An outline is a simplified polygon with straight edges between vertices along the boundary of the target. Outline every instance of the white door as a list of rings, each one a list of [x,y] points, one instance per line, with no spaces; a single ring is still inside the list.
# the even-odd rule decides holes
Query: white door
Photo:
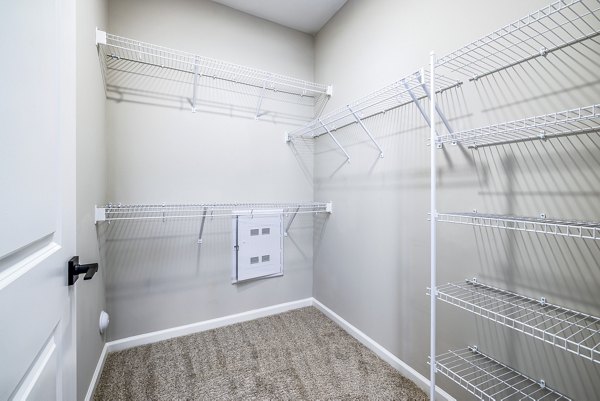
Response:
[[[67,284],[67,260],[74,255],[75,244],[75,0],[19,0],[0,2],[0,53],[2,57],[0,70],[0,400],[75,400],[76,383],[73,291]]]

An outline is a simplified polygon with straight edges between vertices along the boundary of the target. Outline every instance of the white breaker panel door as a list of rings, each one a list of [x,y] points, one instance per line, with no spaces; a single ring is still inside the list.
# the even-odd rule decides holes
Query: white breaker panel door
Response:
[[[232,282],[234,283],[252,279],[270,277],[283,275],[283,210],[278,210],[268,215],[253,215],[248,212],[236,212],[233,221],[233,261]]]

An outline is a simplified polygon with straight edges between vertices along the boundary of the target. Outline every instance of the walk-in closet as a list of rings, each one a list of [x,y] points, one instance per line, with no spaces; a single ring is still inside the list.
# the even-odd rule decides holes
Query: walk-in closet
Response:
[[[25,0],[0,4],[1,94],[0,181],[0,400],[120,401],[213,400],[600,400],[600,0],[458,1],[424,0]]]

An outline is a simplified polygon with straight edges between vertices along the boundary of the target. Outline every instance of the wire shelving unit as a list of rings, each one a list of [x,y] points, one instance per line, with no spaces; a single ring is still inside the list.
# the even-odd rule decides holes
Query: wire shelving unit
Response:
[[[97,30],[96,35],[96,42],[106,87],[113,86],[111,70],[128,73],[137,74],[142,73],[146,76],[160,78],[165,75],[164,71],[170,71],[178,73],[178,79],[185,79],[190,85],[190,95],[193,112],[196,107],[197,89],[202,80],[214,79],[248,87],[259,97],[257,108],[257,117],[263,97],[268,92],[274,96],[278,94],[293,95],[303,98],[309,98],[313,100],[316,116],[321,112],[327,101],[332,94],[332,86],[325,85],[259,69],[215,59],[115,35]]]
[[[437,139],[437,144],[451,143],[464,145],[472,148],[538,139],[545,140],[553,137],[591,133],[600,131],[600,104],[584,107],[497,124],[484,127],[440,135]]]
[[[445,284],[437,288],[437,298],[440,300],[545,342],[594,362],[600,364],[600,318],[549,303],[544,298],[536,299],[481,283],[474,279],[468,279],[463,282]]]
[[[297,138],[312,139],[327,134],[331,135],[337,145],[341,148],[332,133],[356,123],[359,124],[379,150],[382,158],[383,151],[372,135],[368,128],[363,124],[365,119],[414,103],[428,123],[429,117],[418,101],[429,98],[430,92],[428,85],[430,72],[419,70],[383,88],[323,115],[295,130],[286,133],[286,142]],[[439,93],[460,86],[463,82],[443,77],[438,77],[438,84],[434,92]],[[446,124],[448,122],[438,108],[436,112],[441,115]],[[344,152],[349,159],[348,154]]]
[[[332,213],[332,202],[291,202],[279,203],[211,203],[189,204],[138,204],[132,205],[108,204],[103,207],[95,207],[96,223],[104,221],[109,222],[139,220],[163,220],[201,219],[207,217],[224,217],[238,215],[240,210],[252,215],[263,215],[282,214],[291,215],[313,213]]]
[[[544,380],[535,380],[484,354],[474,346],[463,349],[449,351],[436,357],[436,365],[439,372],[443,374],[481,400],[541,400],[548,401],[569,400],[571,399],[546,386]]]
[[[552,52],[562,49],[596,38],[600,33],[600,2],[596,0],[559,0],[495,31],[437,60],[436,66],[442,68],[445,73],[455,73],[474,80],[540,57],[545,57]]]
[[[437,286],[437,223],[442,222],[594,240],[600,239],[600,223],[573,220],[551,219],[541,213],[540,218],[478,213],[437,213],[437,149],[448,143],[464,145],[471,148],[563,136],[594,133],[600,131],[600,108],[599,104],[477,128],[439,135],[436,131],[436,100],[435,91],[438,74],[473,81],[539,58],[544,58],[559,50],[571,48],[578,53],[588,50],[594,52],[600,42],[600,0],[558,0],[439,59],[432,52],[430,62],[430,145],[430,166],[430,233],[431,237],[430,260],[430,399],[434,401],[436,372],[442,373],[481,399],[527,399],[562,400],[568,398],[515,371],[511,368],[482,354],[474,348],[451,352],[436,356],[436,301],[446,302],[543,341],[597,363],[600,357],[600,319],[586,314],[509,292],[473,281]]]
[[[438,222],[443,222],[475,226],[536,233],[561,236],[587,239],[600,240],[600,222],[589,222],[570,220],[561,220],[553,219],[512,216],[491,214],[471,213],[438,213]]]

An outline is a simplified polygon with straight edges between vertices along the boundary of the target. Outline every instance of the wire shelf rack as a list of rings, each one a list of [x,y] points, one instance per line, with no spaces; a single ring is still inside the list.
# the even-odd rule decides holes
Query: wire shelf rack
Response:
[[[600,131],[600,103],[590,106],[577,108],[569,110],[492,125],[485,127],[440,135],[437,142],[439,144],[447,143],[460,144],[473,148],[537,139],[543,140],[554,137],[590,133]]]
[[[571,399],[546,386],[544,380],[535,380],[484,354],[478,350],[475,345],[461,350],[452,350],[437,356],[435,366],[437,370],[481,400],[541,400],[548,401],[569,400]]]
[[[445,71],[468,76],[470,80],[475,80],[485,76],[539,57],[545,57],[550,53],[596,37],[600,34],[600,0],[559,0],[501,28],[439,59],[436,66],[443,67]]]
[[[545,342],[594,362],[600,364],[600,318],[548,303],[545,298],[535,299],[481,283],[474,279],[468,279],[464,282],[452,283],[438,286],[436,296],[440,300]]]
[[[428,98],[429,94],[428,84],[429,78],[429,72],[420,70],[405,77],[379,90],[323,115],[302,127],[287,133],[288,141],[297,138],[315,138],[326,134],[330,131],[335,131],[376,115],[404,106],[422,99]],[[444,91],[462,85],[461,81],[453,80],[436,74],[436,92],[440,93]]]
[[[322,108],[324,103],[331,96],[332,90],[331,86],[312,82],[262,70],[202,56],[111,34],[97,30],[97,42],[105,84],[108,88],[111,84],[111,76],[109,70],[134,73],[142,71],[144,75],[153,75],[157,78],[161,78],[166,70],[174,71],[188,77],[186,82],[195,86],[200,84],[199,79],[215,79],[250,87],[255,90],[256,95],[264,93],[295,95],[305,98],[312,98],[316,108]],[[152,69],[143,68],[148,66]]]
[[[569,237],[597,240],[600,240],[600,223],[596,222],[589,222],[570,220],[560,220],[544,218],[536,218],[502,215],[474,213],[437,213],[437,222],[443,222],[459,224],[503,229]]]
[[[95,207],[96,222],[104,221],[109,222],[139,220],[162,220],[201,219],[207,217],[221,217],[238,215],[241,210],[245,214],[258,215],[291,214],[324,213],[332,213],[332,203],[318,202],[290,202],[286,203],[212,203],[190,204],[140,204],[132,205],[108,204],[103,207]]]

